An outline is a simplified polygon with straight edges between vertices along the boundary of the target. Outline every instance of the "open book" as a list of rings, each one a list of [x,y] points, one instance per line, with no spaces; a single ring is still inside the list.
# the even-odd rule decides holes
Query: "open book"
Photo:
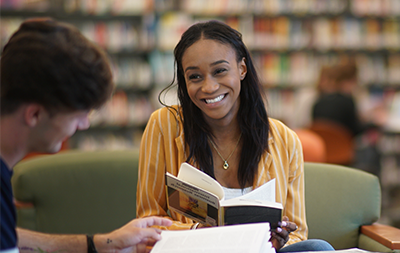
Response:
[[[177,177],[167,172],[166,177],[167,198],[169,209],[185,216],[205,225],[216,226],[250,223],[269,222],[271,229],[275,229],[281,220],[282,214],[282,204],[275,202],[275,179],[272,180],[252,191],[237,198],[226,200],[224,198],[224,191],[221,185],[214,179],[208,175],[187,163],[182,163]]]
[[[268,223],[255,223],[251,224],[234,225],[227,227],[216,227],[193,230],[173,230],[171,231],[165,230],[161,232],[162,239],[156,243],[151,252],[154,253],[179,253],[196,252],[219,253],[224,252],[249,253],[274,253],[276,252],[269,240],[270,236],[270,229]]]

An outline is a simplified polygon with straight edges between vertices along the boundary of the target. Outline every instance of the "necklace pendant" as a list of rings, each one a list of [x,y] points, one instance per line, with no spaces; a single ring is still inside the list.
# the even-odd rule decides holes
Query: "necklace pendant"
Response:
[[[228,165],[227,161],[225,161],[223,167],[226,171],[229,167],[229,163]]]

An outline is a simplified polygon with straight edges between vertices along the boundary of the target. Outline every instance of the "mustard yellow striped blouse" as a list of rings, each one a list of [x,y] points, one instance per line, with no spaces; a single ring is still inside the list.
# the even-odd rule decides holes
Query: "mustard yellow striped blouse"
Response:
[[[167,172],[177,175],[180,164],[186,161],[189,150],[185,150],[183,129],[183,125],[175,111],[167,108],[163,108],[156,111],[151,115],[141,141],[139,165],[139,177],[137,189],[137,217],[153,216],[168,216],[165,187],[165,173]],[[290,234],[290,239],[287,245],[307,239],[308,230],[306,222],[304,192],[304,172],[302,148],[300,141],[295,133],[278,120],[270,119],[270,130],[269,145],[270,151],[263,155],[258,168],[258,175],[253,184],[253,189],[276,177],[276,201],[282,203],[284,209],[282,214],[298,225],[298,230]],[[194,224],[192,220],[174,212],[170,212],[170,216],[175,222],[169,229],[188,229]]]

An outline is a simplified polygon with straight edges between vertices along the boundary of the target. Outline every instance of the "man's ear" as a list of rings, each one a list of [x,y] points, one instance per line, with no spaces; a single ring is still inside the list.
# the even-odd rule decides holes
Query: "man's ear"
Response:
[[[25,123],[26,124],[30,127],[34,127],[38,124],[39,118],[43,115],[40,115],[44,113],[44,109],[42,105],[32,103],[25,106],[23,118]]]

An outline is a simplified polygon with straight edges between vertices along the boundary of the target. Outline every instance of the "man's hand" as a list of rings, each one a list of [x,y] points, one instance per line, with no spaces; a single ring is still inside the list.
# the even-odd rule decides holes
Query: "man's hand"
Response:
[[[161,230],[149,227],[154,225],[161,226],[168,226],[172,225],[172,221],[166,218],[154,217],[143,218],[135,219],[128,223],[124,226],[107,234],[96,234],[94,237],[94,243],[98,253],[116,252],[123,253],[140,253],[149,252],[150,249],[146,246],[152,246],[157,241],[161,239]]]
[[[273,245],[273,247],[277,250],[281,249],[288,241],[290,232],[297,230],[297,226],[294,222],[290,222],[288,218],[289,217],[284,216],[280,225],[275,231],[271,233],[271,240],[270,240]]]

